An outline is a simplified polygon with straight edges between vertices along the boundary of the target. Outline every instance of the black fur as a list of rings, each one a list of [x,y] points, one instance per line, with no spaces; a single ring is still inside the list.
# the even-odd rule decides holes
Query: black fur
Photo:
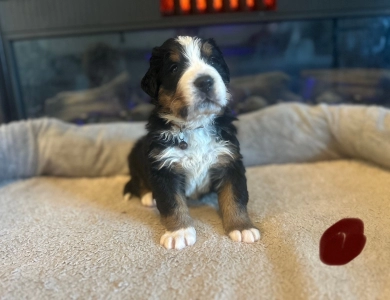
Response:
[[[156,107],[150,117],[147,126],[148,134],[137,142],[129,156],[128,160],[131,178],[124,188],[124,194],[129,193],[140,198],[146,190],[152,191],[153,196],[156,200],[157,208],[163,218],[173,215],[178,205],[174,195],[180,194],[185,195],[186,174],[179,169],[166,167],[160,168],[160,162],[156,160],[156,153],[160,153],[170,147],[178,147],[178,139],[166,140],[161,137],[161,131],[168,131],[174,129],[175,124],[169,123],[161,117],[162,108],[158,97],[160,89],[175,91],[178,82],[185,68],[185,59],[181,57],[180,63],[172,61],[169,56],[172,51],[180,51],[181,46],[173,39],[169,39],[161,47],[154,48],[150,63],[150,67],[141,84],[145,92],[153,98]],[[231,158],[228,162],[221,165],[212,166],[209,170],[211,181],[211,192],[218,192],[227,183],[231,184],[237,211],[243,211],[246,215],[246,207],[248,200],[248,194],[245,173],[239,143],[236,136],[237,131],[233,123],[235,119],[227,108],[224,108],[213,123],[216,140],[226,141],[230,142],[230,149],[235,155],[235,159]],[[218,71],[224,82],[228,84],[230,77],[229,70],[224,60],[221,52],[213,40],[204,40],[213,46],[212,54],[207,62]],[[254,227],[250,221],[244,222],[234,228],[225,225],[225,230],[241,230]],[[182,117],[186,118],[187,111],[184,107],[180,113]],[[178,68],[172,73],[172,65]],[[168,230],[175,230],[180,228],[168,228]]]
[[[171,186],[174,181],[176,186],[174,191],[178,191],[185,187],[180,186],[186,181],[182,174],[179,174],[165,167],[159,172],[158,167],[159,163],[149,156],[152,151],[161,152],[170,147],[177,147],[179,142],[177,139],[170,141],[166,141],[160,137],[160,130],[170,130],[174,125],[167,124],[165,120],[158,116],[158,109],[155,109],[149,119],[147,126],[148,134],[142,138],[136,143],[129,156],[128,161],[131,179],[126,185],[124,190],[124,194],[129,193],[137,197],[141,197],[141,183],[143,183],[145,188],[154,192],[153,186],[152,182],[161,180],[157,177],[164,175],[163,177],[169,178],[172,182],[167,185]],[[236,136],[237,130],[233,123],[236,119],[227,108],[222,115],[216,118],[214,125],[217,134],[216,138],[224,141],[228,141],[232,144],[237,155],[237,159],[231,161],[229,166],[221,168],[213,168],[210,170],[213,179],[212,190],[209,192],[218,192],[217,187],[224,183],[224,178],[229,178],[233,180],[238,177],[243,176],[245,180],[239,184],[238,189],[247,192],[245,173],[245,169],[242,162],[242,157],[240,153],[240,148],[238,140]],[[240,198],[243,202],[243,204],[247,204],[247,199]],[[154,197],[157,197],[158,193],[154,193]],[[235,173],[242,174],[239,176]]]
[[[162,46],[154,48],[150,60],[150,65],[149,69],[141,82],[142,89],[154,100],[156,100],[158,96],[158,92],[161,86],[168,91],[175,91],[178,82],[186,66],[187,60],[182,54],[181,50],[182,46],[174,39],[168,39]],[[209,61],[209,64],[213,66],[220,74],[226,84],[230,83],[230,74],[229,69],[223,57],[221,50],[216,45],[214,39],[208,39],[203,41],[203,44],[207,42],[213,45],[212,56],[207,58],[203,57]],[[178,63],[169,59],[169,54],[174,51],[180,54],[180,63]],[[177,70],[173,73],[169,70],[173,65],[177,66]]]

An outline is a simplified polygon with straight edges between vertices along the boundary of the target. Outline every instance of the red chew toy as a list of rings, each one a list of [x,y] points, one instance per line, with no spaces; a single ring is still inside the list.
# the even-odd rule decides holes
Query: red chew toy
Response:
[[[361,253],[366,243],[366,238],[364,234],[364,224],[360,219],[354,218],[347,218],[339,221],[326,230],[320,240],[320,259],[324,264],[333,265],[344,265],[351,261]]]

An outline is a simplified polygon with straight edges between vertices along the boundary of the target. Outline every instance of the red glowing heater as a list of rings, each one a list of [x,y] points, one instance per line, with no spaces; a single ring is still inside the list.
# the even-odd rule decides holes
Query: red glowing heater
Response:
[[[253,11],[276,10],[276,0],[160,0],[160,10],[163,15],[176,15],[199,14],[213,13],[232,12]]]
[[[223,0],[216,0],[212,1],[213,3],[213,9],[217,12],[218,12],[222,11],[223,7]]]
[[[247,8],[252,10],[255,9],[256,1],[254,0],[246,0],[246,4]]]
[[[268,10],[275,10],[276,8],[276,0],[263,0],[264,5],[267,11]]]
[[[175,5],[174,4],[174,0],[160,0],[160,11],[165,15],[170,15],[174,14],[174,9]]]
[[[194,3],[195,11],[198,12],[202,13],[206,12],[207,8],[207,1],[205,0],[197,0],[193,1]]]
[[[184,14],[189,14],[191,10],[192,5],[191,4],[191,0],[178,0],[180,1],[176,1],[178,2],[178,6],[180,7],[179,12],[183,13]]]

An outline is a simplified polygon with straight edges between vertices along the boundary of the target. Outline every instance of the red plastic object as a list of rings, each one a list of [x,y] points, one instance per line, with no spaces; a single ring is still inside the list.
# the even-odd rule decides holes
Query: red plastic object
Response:
[[[348,263],[358,256],[362,251],[366,242],[366,238],[364,234],[364,223],[360,219],[354,218],[347,218],[339,221],[326,230],[320,240],[320,258],[323,263],[329,265],[343,265]]]

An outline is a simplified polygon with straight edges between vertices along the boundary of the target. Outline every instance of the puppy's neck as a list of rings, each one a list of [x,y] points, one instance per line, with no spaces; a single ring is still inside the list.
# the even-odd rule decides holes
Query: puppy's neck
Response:
[[[194,118],[190,119],[183,119],[176,117],[172,115],[164,114],[163,114],[159,116],[167,122],[165,123],[169,123],[176,127],[180,129],[192,130],[204,127],[205,128],[213,124],[214,120],[216,116],[215,114],[205,115],[199,115]]]

